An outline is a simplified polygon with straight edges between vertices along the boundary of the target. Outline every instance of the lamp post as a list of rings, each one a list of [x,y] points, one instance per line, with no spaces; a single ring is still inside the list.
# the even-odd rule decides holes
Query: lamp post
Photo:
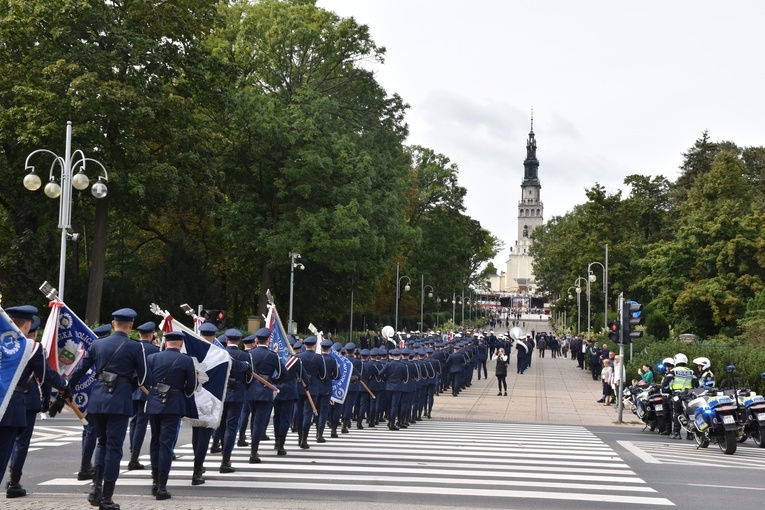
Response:
[[[429,288],[430,290],[428,294],[429,299],[433,297],[433,287],[429,285],[424,285],[424,274],[421,277],[421,303],[420,326],[420,330],[424,332],[424,309],[425,289]]]
[[[294,284],[294,270],[297,268],[301,270],[306,269],[302,263],[297,263],[296,260],[302,257],[299,253],[290,252],[289,255],[291,263],[290,264],[291,273],[290,278],[290,291],[289,306],[288,329],[288,334],[293,334],[295,333],[292,320],[293,314],[293,306]]]
[[[580,302],[581,294],[582,288],[581,290],[580,280],[588,280],[583,277],[577,277],[577,278],[574,284],[575,285],[575,289],[577,296],[577,335],[581,335],[581,309]]]
[[[457,301],[456,300],[456,294],[457,293],[453,292],[452,302],[453,308],[452,320],[452,324],[455,324],[456,317],[455,319],[456,305]]]
[[[400,276],[399,275],[400,268],[397,262],[396,271],[396,276],[397,280],[396,291],[395,316],[395,320],[394,327],[396,332],[398,332],[398,317],[399,303],[401,292],[401,281],[406,278],[407,282],[403,290],[407,293],[410,289],[411,279],[407,276],[404,275]]]
[[[604,322],[604,329],[608,330],[607,329],[607,310],[608,306],[607,299],[607,270],[605,265],[599,262],[595,261],[588,264],[588,290],[589,288],[590,282],[596,282],[596,276],[591,270],[591,265],[598,265],[602,267],[603,273],[603,284],[602,288],[604,295],[604,313],[605,317]],[[588,304],[588,315],[589,313],[589,302]],[[589,331],[589,324],[588,329]]]
[[[90,180],[85,173],[86,163],[90,162],[99,166],[103,172],[104,176],[100,176],[91,188],[92,195],[99,199],[104,198],[109,190],[104,182],[108,182],[108,175],[104,166],[98,160],[87,158],[81,150],[76,150],[72,154],[72,123],[68,120],[66,130],[64,158],[47,149],[36,149],[28,155],[25,162],[25,170],[30,170],[23,180],[23,185],[27,190],[35,191],[41,187],[41,179],[36,175],[34,166],[29,164],[30,159],[37,153],[46,153],[52,155],[54,159],[49,172],[49,180],[44,189],[44,193],[50,198],[59,198],[59,222],[58,226],[61,230],[61,240],[58,297],[64,299],[66,249],[66,240],[76,241],[80,235],[76,233],[69,233],[71,226],[72,187],[81,191],[86,189],[90,184]],[[55,181],[54,170],[58,167],[60,174],[60,185]],[[78,173],[73,176],[74,169],[79,169]]]

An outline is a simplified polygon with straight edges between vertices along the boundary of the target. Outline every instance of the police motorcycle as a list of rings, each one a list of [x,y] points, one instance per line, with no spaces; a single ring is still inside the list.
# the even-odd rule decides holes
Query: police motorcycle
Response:
[[[765,435],[765,398],[750,389],[744,388],[736,388],[736,380],[733,376],[736,367],[733,365],[725,367],[730,377],[724,382],[729,383],[727,386],[733,386],[731,390],[725,390],[725,393],[730,395],[735,401],[737,406],[738,442],[744,442],[750,436],[756,445],[761,448],[765,448],[765,441],[763,441],[763,435]],[[760,378],[765,380],[765,373],[761,373]]]
[[[625,388],[625,398],[629,405],[631,412],[645,424],[644,430],[647,428],[652,431],[658,428],[660,432],[665,429],[666,424],[665,415],[665,398],[661,392],[661,387],[658,383],[657,384],[641,385]]]
[[[735,453],[737,446],[738,423],[737,418],[738,407],[735,400],[718,389],[702,387],[684,391],[678,395],[683,405],[684,413],[678,418],[681,424],[694,439],[698,448],[707,448],[711,442],[716,443],[722,452],[729,455]]]

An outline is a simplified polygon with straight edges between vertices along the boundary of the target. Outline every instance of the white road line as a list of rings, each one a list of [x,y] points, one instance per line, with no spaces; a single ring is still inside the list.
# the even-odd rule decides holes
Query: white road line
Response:
[[[654,464],[661,464],[662,462],[655,458],[651,455],[633,444],[632,442],[628,441],[622,441],[620,440],[616,442],[637,457],[647,463]]]

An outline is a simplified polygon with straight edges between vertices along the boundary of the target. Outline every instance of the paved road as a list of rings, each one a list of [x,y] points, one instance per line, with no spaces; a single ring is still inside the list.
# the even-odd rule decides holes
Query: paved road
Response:
[[[714,445],[698,451],[693,442],[667,440],[630,423],[615,426],[616,412],[596,403],[601,387],[570,359],[537,358],[535,353],[531,369],[522,375],[511,373],[509,396],[497,396],[490,362],[488,379],[474,380],[472,386],[455,398],[448,394],[437,397],[433,418],[396,433],[383,428],[356,430],[320,446],[311,441],[307,452],[296,448],[294,434],[287,437],[288,456],[279,457],[264,444],[261,448],[263,464],[247,464],[248,449],[237,448],[233,458],[237,473],[226,475],[217,474],[220,456],[208,456],[206,485],[191,487],[190,428],[183,426],[169,485],[174,499],[159,503],[148,495],[149,471],[123,471],[114,498],[125,509],[244,509],[267,508],[394,510],[408,508],[434,508],[601,509],[658,507],[703,508],[713,504],[752,508],[761,507],[762,478],[765,474],[765,451],[747,442],[732,456],[723,455]],[[74,475],[79,464],[80,428],[77,421],[67,415],[38,423],[22,483],[33,494],[18,500],[0,500],[0,508],[18,510],[68,510],[88,507],[85,497],[89,484],[77,481]],[[143,461],[148,464],[148,451],[144,449]],[[634,420],[627,410],[625,420]]]

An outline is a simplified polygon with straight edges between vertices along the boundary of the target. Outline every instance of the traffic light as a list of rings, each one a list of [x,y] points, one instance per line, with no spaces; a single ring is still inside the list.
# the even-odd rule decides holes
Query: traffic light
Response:
[[[205,309],[202,313],[202,317],[208,322],[212,323],[216,326],[218,330],[222,330],[226,328],[226,324],[227,314],[225,310]]]
[[[616,321],[609,323],[608,328],[609,326],[609,330],[608,337],[610,342],[615,343],[621,343],[621,325],[619,321]]]
[[[634,338],[635,339],[639,338],[643,336],[643,332],[636,329],[638,325],[643,325],[645,321],[642,312],[642,304],[632,301],[625,301],[623,307],[622,314],[623,340],[625,344],[632,343]]]

